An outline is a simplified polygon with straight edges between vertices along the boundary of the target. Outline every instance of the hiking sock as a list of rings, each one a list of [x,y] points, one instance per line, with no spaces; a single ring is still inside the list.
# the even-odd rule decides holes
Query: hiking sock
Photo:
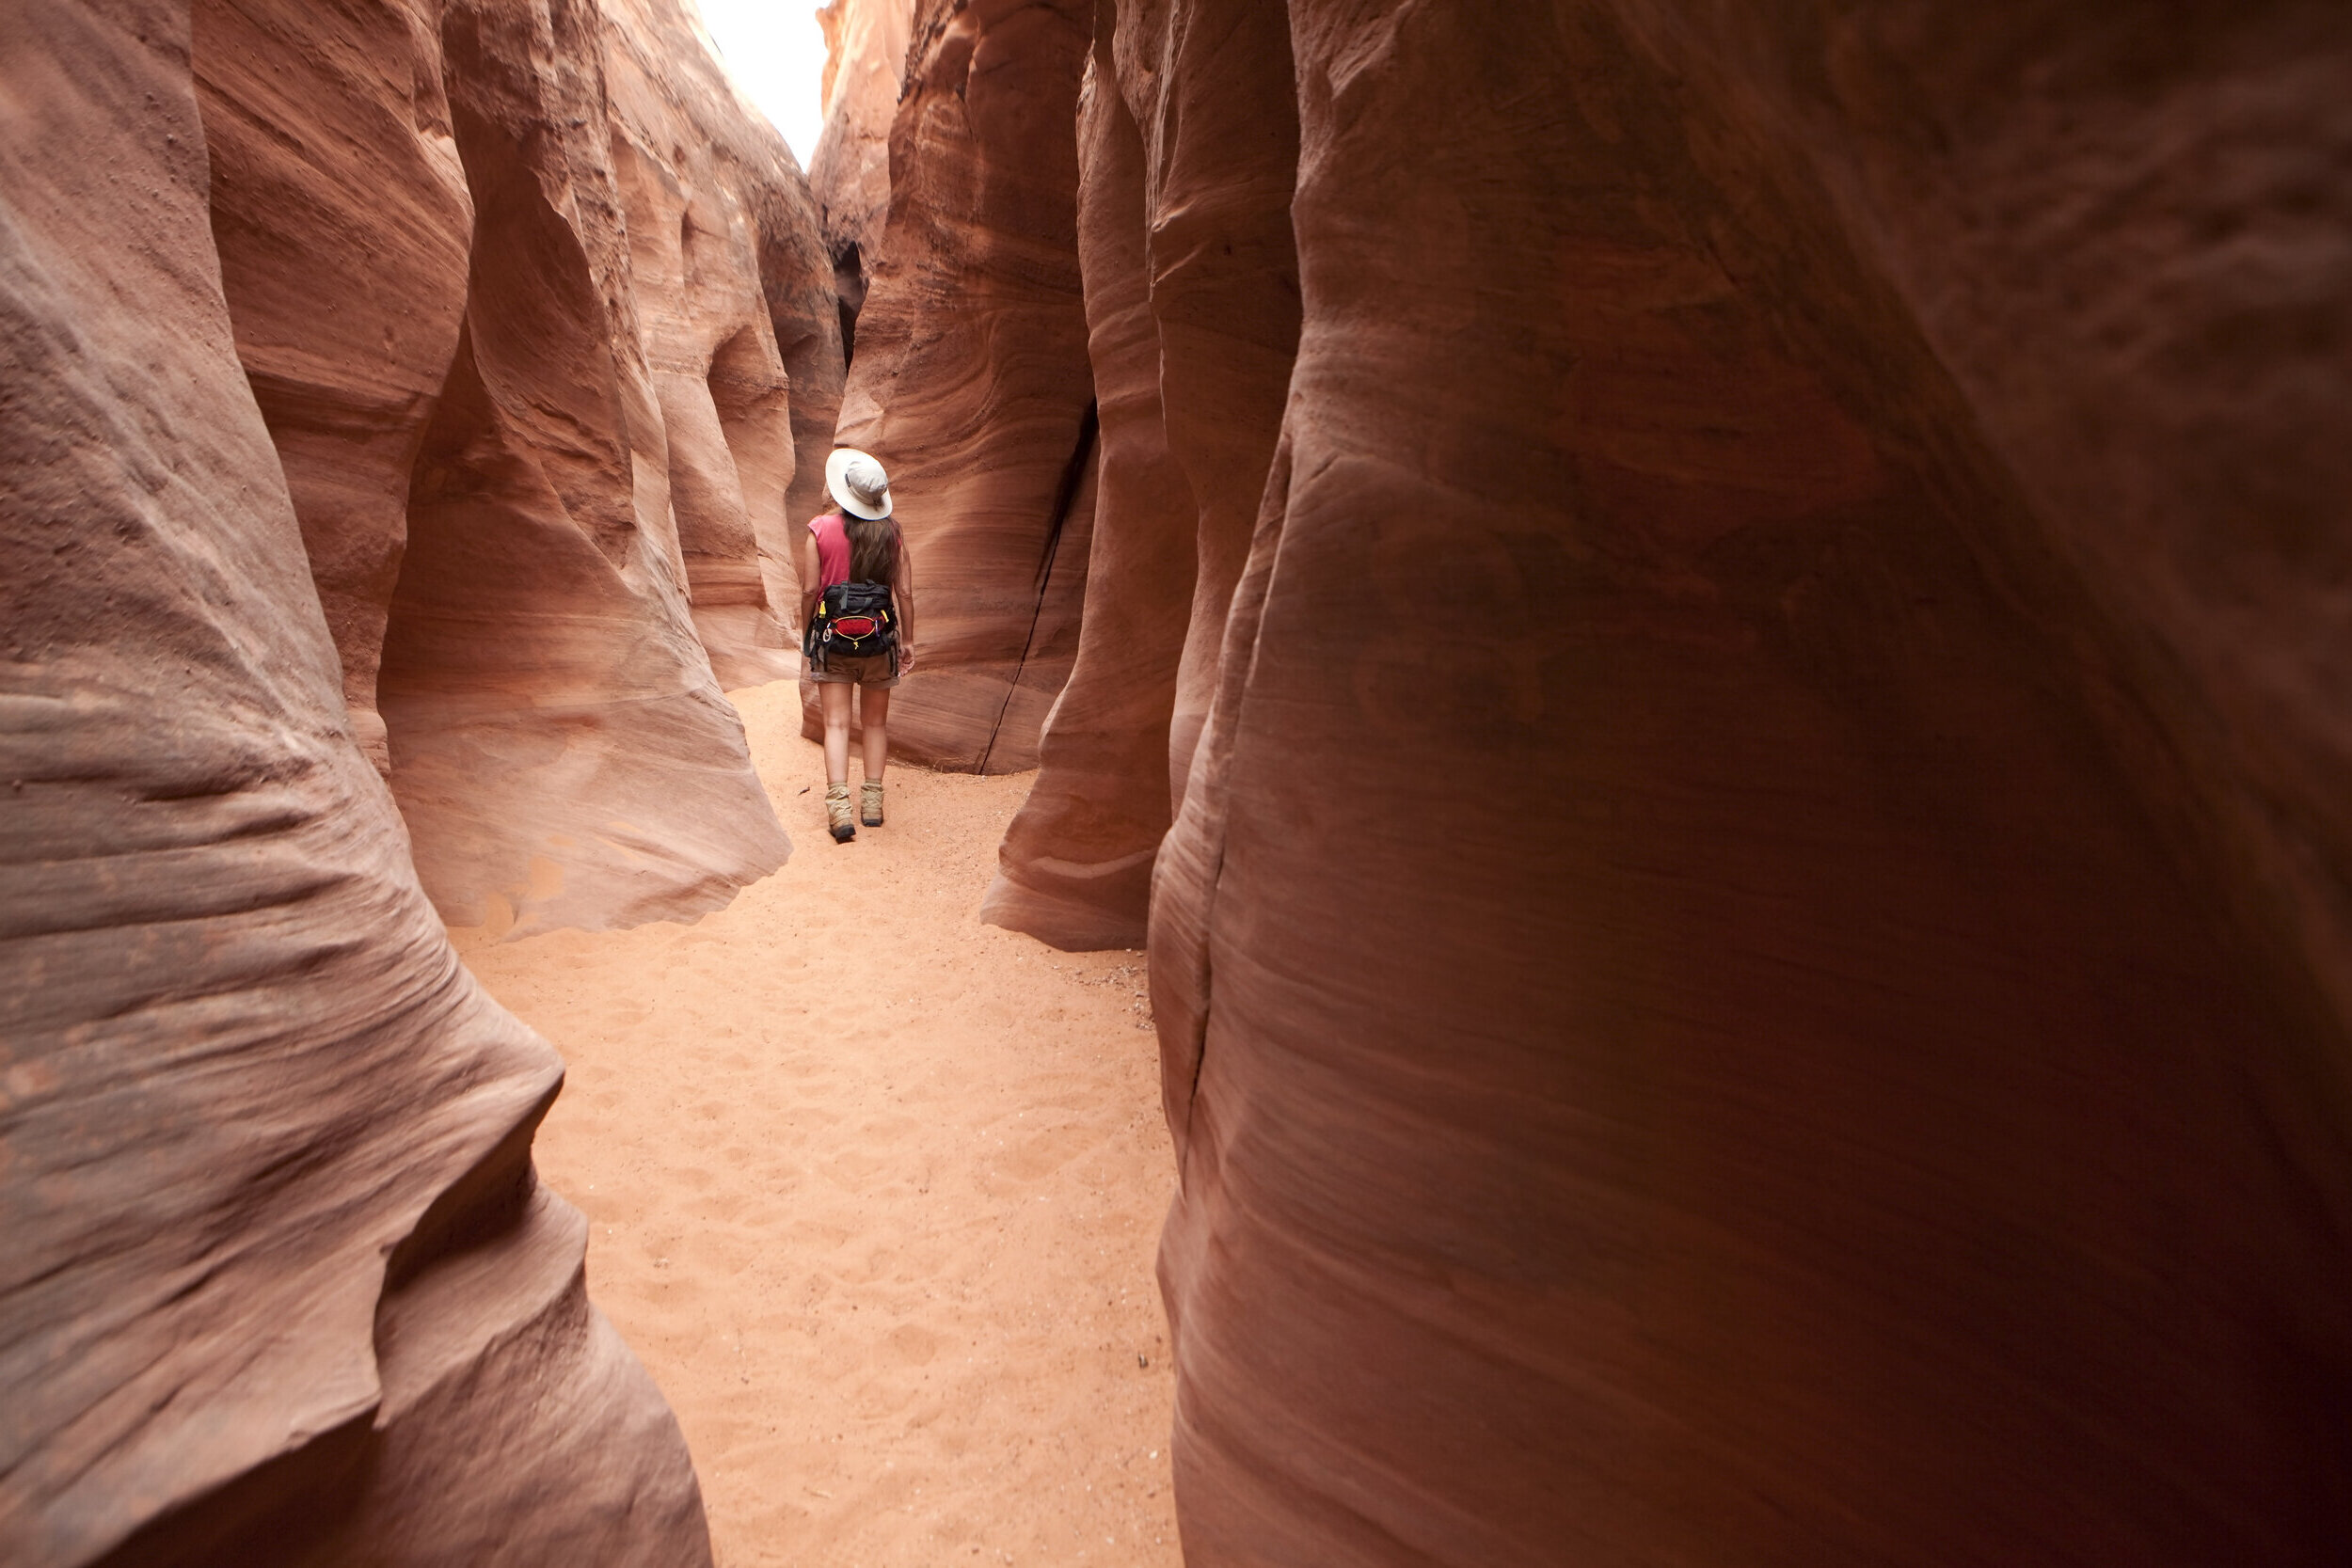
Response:
[[[849,784],[845,782],[828,784],[825,800],[829,830],[835,843],[847,843],[855,837],[856,828],[850,804]]]

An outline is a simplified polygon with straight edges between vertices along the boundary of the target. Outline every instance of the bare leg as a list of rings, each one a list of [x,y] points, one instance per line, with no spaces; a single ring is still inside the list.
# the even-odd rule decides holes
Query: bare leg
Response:
[[[829,784],[847,783],[848,775],[851,686],[848,683],[825,682],[818,686],[824,729],[824,752]],[[872,742],[868,739],[869,754]]]
[[[891,691],[889,688],[867,688],[861,685],[861,716],[863,726],[862,744],[865,780],[879,782],[882,779],[887,756],[887,719]]]

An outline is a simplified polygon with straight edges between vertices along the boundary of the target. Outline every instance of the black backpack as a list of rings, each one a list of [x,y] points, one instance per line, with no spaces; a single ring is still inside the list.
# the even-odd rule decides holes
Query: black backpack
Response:
[[[896,653],[898,641],[891,585],[868,581],[835,584],[823,590],[804,637],[803,653],[814,670],[826,670],[832,656],[861,657]]]

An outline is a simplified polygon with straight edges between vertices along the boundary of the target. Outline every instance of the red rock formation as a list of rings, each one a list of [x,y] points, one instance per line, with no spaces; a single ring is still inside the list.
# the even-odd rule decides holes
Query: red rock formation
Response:
[[[2345,146],[2340,81],[2352,51],[2341,10],[2056,12],[1915,6],[1853,16],[1692,4],[1440,8],[1295,0],[1304,328],[1264,510],[1226,630],[1219,690],[1160,870],[1152,965],[1183,1185],[1161,1259],[1179,1357],[1178,1489],[1191,1562],[2331,1563],[2352,1549],[2343,1414],[2352,1339],[2344,945],[2332,922],[2344,864],[2334,705],[2308,702],[2342,615],[2328,595],[2344,487],[2344,198],[2314,149]],[[2231,521],[2250,504],[2287,530],[2253,536]]]
[[[707,1544],[686,1449],[658,1391],[582,1293],[583,1222],[532,1178],[529,1141],[562,1072],[552,1051],[485,998],[456,961],[409,867],[391,799],[349,734],[336,653],[276,450],[240,367],[207,219],[205,140],[191,79],[188,8],[160,0],[24,0],[0,24],[8,87],[0,106],[0,1560],[45,1568],[84,1563],[707,1564]],[[309,82],[363,80],[342,55]],[[369,383],[381,412],[401,371]],[[364,423],[370,462],[389,436]]]
[[[845,337],[815,208],[803,180],[791,178],[753,182],[747,193],[756,226],[760,282],[781,359],[789,380],[790,420],[795,454],[791,482],[785,493],[783,558],[772,558],[763,535],[762,571],[771,607],[797,647],[800,585],[797,538],[806,520],[825,506],[824,466],[834,444],[845,375]]]
[[[1279,10],[1235,1],[1136,4],[1117,12],[1105,0],[1097,20],[1095,89],[1120,98],[1113,113],[1146,130],[1131,173],[1122,136],[1089,131],[1086,179],[1107,189],[1137,184],[1127,238],[1104,216],[1087,233],[1089,310],[1098,318],[1094,362],[1098,390],[1125,381],[1149,388],[1151,406],[1131,416],[1140,435],[1104,450],[1104,483],[1124,509],[1098,568],[1078,664],[1041,750],[1041,781],[1000,850],[1001,877],[983,916],[1066,946],[1135,945],[1144,931],[1152,851],[1185,777],[1217,681],[1219,646],[1255,520],[1288,383],[1299,321],[1289,206],[1297,150],[1286,23]],[[1128,269],[1148,294],[1148,317],[1114,347],[1102,342],[1101,313],[1127,309]],[[1188,617],[1171,685],[1163,669],[1162,616]],[[1214,866],[1195,860],[1184,870],[1199,879]]]
[[[1147,136],[1149,255],[1168,444],[1190,480],[1199,507],[1196,589],[1176,692],[1170,741],[1171,792],[1179,798],[1216,685],[1220,644],[1259,510],[1299,333],[1298,275],[1290,215],[1298,150],[1287,22],[1278,8],[1239,0],[1149,0],[1120,14],[1114,45],[1122,88]]]
[[[833,0],[817,11],[829,47],[822,83],[823,127],[809,166],[809,182],[835,268],[836,288],[846,325],[864,306],[867,263],[880,248],[890,207],[890,132],[902,87],[912,23],[913,0]]]
[[[1038,731],[1073,660],[1091,508],[1091,405],[1076,250],[1074,106],[1089,35],[1082,0],[928,0],[916,17],[908,85],[892,131],[892,205],[845,392],[839,440],[872,451],[890,470],[899,515],[919,562],[921,673],[900,689],[892,716],[893,750],[914,762],[986,772],[1033,767]],[[806,710],[811,734],[818,726],[812,688]]]
[[[661,396],[646,356],[613,145],[633,145],[606,117],[604,18],[571,7],[455,0],[443,24],[454,133],[478,211],[464,339],[420,456],[379,690],[392,742],[393,780],[427,892],[453,920],[599,926],[700,912],[778,863],[787,849],[686,611],[690,578],[673,515],[683,512],[706,582],[740,607],[760,591],[753,529],[735,511],[726,451],[707,423],[683,432],[675,481]],[[748,358],[772,374],[739,277],[726,294],[738,331],[753,333]],[[704,379],[670,397],[691,415]],[[714,271],[741,253],[711,245]]]
[[[339,656],[353,732],[380,770],[390,766],[374,691],[389,610],[399,571],[410,467],[456,346],[473,216],[441,87],[438,0],[401,0],[328,9],[290,0],[196,0],[194,55],[210,161],[213,225],[246,372],[279,452]]]
[[[1799,149],[1853,241],[1899,295],[2033,506],[2042,547],[2078,578],[2121,632],[2133,694],[2156,711],[2194,797],[2157,802],[2200,857],[2234,867],[2217,890],[2265,949],[2297,952],[2339,1017],[2352,1014],[2352,891],[2321,867],[2352,863],[2352,809],[2342,784],[2352,750],[2339,698],[2348,621],[2338,586],[2352,570],[2352,536],[2341,526],[2352,478],[2344,411],[2352,405],[2351,185],[2324,172],[2352,150],[2352,106],[2338,88],[2346,60],[2346,24],[2337,8],[2304,4],[2164,16],[2167,47],[2151,55],[2140,40],[2153,14],[2132,8],[2079,19],[2018,49],[2019,24],[1990,30],[1946,9],[1855,23],[1822,45],[1772,36],[1725,10],[1627,6],[1633,27],[1677,68],[1740,80],[1751,133]]]
[[[785,848],[704,659],[728,686],[781,677],[795,667],[784,613],[799,592],[786,518],[815,501],[838,405],[841,349],[822,248],[803,182],[774,130],[741,106],[675,0],[613,0],[607,11],[405,4],[326,11],[268,0],[201,0],[196,55],[214,141],[215,228],[243,354],[279,444],[343,661],[354,728],[382,761],[377,672],[389,635],[386,704],[402,717],[402,795],[428,887],[453,919],[597,925],[696,911],[774,865]],[[444,91],[443,30],[465,46],[448,75],[473,102],[472,170],[463,166]],[[469,178],[488,182],[516,209],[488,214],[469,279]],[[444,380],[458,357],[465,406],[441,409],[435,456],[418,463]],[[485,448],[477,441],[484,407],[502,407],[511,428]],[[485,529],[469,507],[501,494],[514,517]],[[561,227],[516,231],[517,212],[551,208]],[[405,558],[405,625],[386,624]],[[425,474],[410,551],[411,465]],[[521,313],[484,333],[485,312]]]
[[[786,493],[796,475],[790,389],[761,287],[754,189],[798,184],[780,135],[739,108],[725,81],[671,0],[628,0],[605,38],[612,164],[629,239],[630,283],[666,437],[671,495],[696,628],[721,683],[729,688],[791,676],[798,667],[783,630],[798,590],[793,546],[787,533]]]
[[[1171,796],[1166,785],[1170,712],[1193,601],[1196,507],[1187,479],[1171,454],[1162,414],[1160,339],[1152,309],[1152,278],[1147,244],[1145,151],[1134,117],[1120,92],[1110,47],[1116,29],[1104,0],[1081,95],[1078,223],[1095,389],[1101,405],[1101,475],[1077,657],[1040,742],[1040,778],[1008,832],[980,917],[1072,950],[1142,945],[1153,856],[1171,818]]]

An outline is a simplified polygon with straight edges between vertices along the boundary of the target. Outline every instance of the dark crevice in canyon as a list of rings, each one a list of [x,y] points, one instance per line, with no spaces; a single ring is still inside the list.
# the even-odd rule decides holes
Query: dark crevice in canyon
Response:
[[[854,239],[845,239],[833,251],[834,273],[840,322],[843,360],[845,367],[854,362],[854,332],[856,319],[865,300],[866,283],[860,244]]]
[[[1099,410],[1097,402],[1089,401],[1082,415],[1075,445],[1056,494],[1049,525],[1038,563],[1034,604],[1026,635],[1005,696],[975,770],[985,775],[1007,711],[1021,686],[1045,610],[1055,570],[1073,507],[1097,454]]]

